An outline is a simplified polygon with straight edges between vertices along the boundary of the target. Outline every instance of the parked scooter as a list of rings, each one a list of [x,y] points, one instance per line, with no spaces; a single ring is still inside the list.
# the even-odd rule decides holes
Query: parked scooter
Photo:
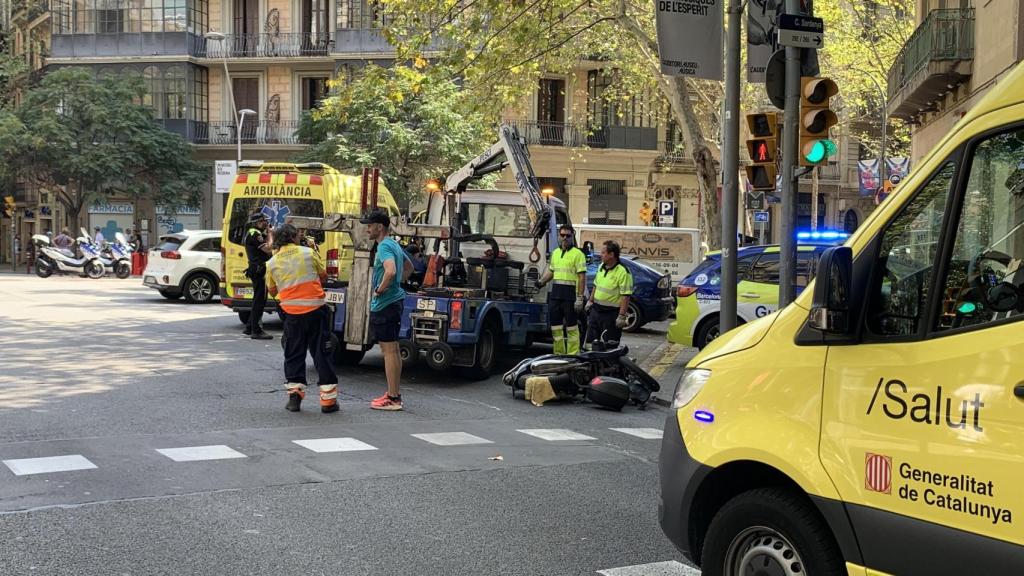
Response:
[[[122,279],[128,278],[131,274],[131,255],[132,249],[124,235],[120,231],[115,234],[116,242],[106,244],[101,254],[101,258],[104,264],[107,269],[107,273],[113,272],[117,278]],[[106,263],[111,262],[110,267]]]
[[[650,399],[651,394],[660,390],[660,383],[637,365],[628,355],[628,347],[601,339],[605,349],[583,352],[577,355],[564,355],[550,354],[524,360],[503,376],[504,383],[512,388],[513,398],[518,391],[525,390],[527,377],[542,376],[548,378],[554,392],[562,398],[584,397],[600,405],[618,410],[629,401],[643,409]]]
[[[32,240],[36,247],[35,272],[40,278],[46,278],[55,273],[63,275],[70,274],[77,274],[83,277],[100,278],[105,274],[104,265],[100,262],[98,253],[91,249],[87,238],[79,238],[78,240],[82,255],[78,257],[66,253],[52,246],[49,238],[45,235],[38,234],[33,236]]]

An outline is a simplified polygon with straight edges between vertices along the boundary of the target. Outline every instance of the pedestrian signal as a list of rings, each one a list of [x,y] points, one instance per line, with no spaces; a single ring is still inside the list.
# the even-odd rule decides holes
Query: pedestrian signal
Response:
[[[837,146],[830,138],[829,131],[831,127],[838,123],[838,117],[830,108],[830,99],[839,93],[837,84],[829,78],[813,77],[801,77],[800,108],[799,112],[800,122],[799,148],[800,152],[799,164],[803,166],[814,166],[827,163],[829,158],[837,153]]]
[[[748,128],[751,136],[746,143],[751,164],[745,167],[749,184],[753,190],[774,190],[777,172],[777,145],[778,119],[776,114],[771,112],[750,114],[746,115]]]

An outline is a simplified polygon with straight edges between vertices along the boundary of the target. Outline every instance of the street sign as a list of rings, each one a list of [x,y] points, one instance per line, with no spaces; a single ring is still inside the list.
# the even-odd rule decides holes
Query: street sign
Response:
[[[757,192],[748,192],[746,195],[746,208],[749,210],[763,210],[765,207],[765,194],[762,190]]]
[[[823,46],[824,25],[822,18],[785,14],[779,14],[777,34],[778,46],[819,49]]]
[[[227,161],[215,161],[215,183],[216,193],[228,194],[234,181],[237,171],[236,162],[232,160]]]
[[[674,223],[674,216],[667,216],[661,215],[663,216],[659,216],[659,224],[666,225],[670,225]]]
[[[674,202],[668,201],[659,201],[659,216],[674,216],[674,212],[675,208]]]
[[[719,81],[723,80],[723,60],[724,0],[656,0],[656,27],[661,69],[662,73],[667,75],[695,77]]]
[[[754,223],[767,223],[769,220],[769,211],[754,211]]]

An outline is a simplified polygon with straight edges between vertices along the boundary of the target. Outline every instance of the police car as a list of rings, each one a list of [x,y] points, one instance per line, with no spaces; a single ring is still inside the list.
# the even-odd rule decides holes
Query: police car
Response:
[[[667,337],[670,342],[702,349],[719,335],[719,319],[721,288],[721,252],[711,252],[704,261],[679,283],[676,295],[676,319],[670,324]],[[741,247],[737,253],[737,325],[746,323],[774,312],[778,306],[779,262],[780,247],[776,245]],[[841,240],[847,236],[836,233],[835,237],[813,239],[816,244],[798,244],[797,279],[797,293],[801,292],[813,277],[819,255],[834,243],[830,240]]]

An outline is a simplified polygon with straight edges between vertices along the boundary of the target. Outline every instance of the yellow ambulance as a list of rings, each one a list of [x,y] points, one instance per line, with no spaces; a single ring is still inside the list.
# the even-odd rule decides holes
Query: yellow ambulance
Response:
[[[244,275],[248,264],[243,241],[249,226],[249,216],[257,212],[266,215],[273,227],[283,224],[287,216],[323,217],[325,213],[361,214],[363,181],[361,177],[344,174],[326,165],[318,163],[281,163],[242,162],[229,195],[223,223],[222,248],[221,303],[238,313],[241,323],[248,323],[252,305],[252,282]],[[344,233],[310,232],[315,239],[327,268],[330,280],[347,281],[352,257],[350,238]],[[397,204],[385,186],[380,182],[377,194],[377,205],[386,208],[393,214],[398,214]],[[276,312],[276,300],[269,298],[266,313]],[[372,196],[367,192],[367,203],[372,202]]]
[[[713,341],[689,363],[675,390],[660,455],[661,498],[658,516],[664,533],[708,575],[778,574],[815,576],[841,574],[1024,575],[1024,70],[1020,65],[970,110],[846,244],[823,252],[813,284],[785,309],[739,327]]]

